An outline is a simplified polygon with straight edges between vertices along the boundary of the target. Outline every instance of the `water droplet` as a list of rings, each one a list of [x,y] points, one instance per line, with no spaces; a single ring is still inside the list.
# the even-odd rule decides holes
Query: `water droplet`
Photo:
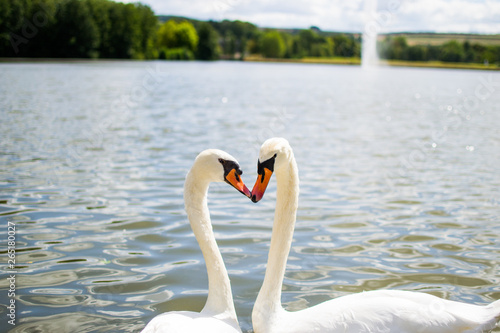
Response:
[[[467,151],[471,151],[471,152],[475,150],[475,147],[473,146],[467,145],[466,148]]]
[[[223,104],[224,102],[224,104],[228,102],[228,98],[227,97],[223,97],[221,100]]]

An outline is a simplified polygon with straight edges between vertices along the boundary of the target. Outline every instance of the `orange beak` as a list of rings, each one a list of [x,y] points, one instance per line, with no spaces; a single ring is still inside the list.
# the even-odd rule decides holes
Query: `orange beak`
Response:
[[[236,169],[232,169],[225,177],[226,182],[227,182],[235,188],[240,192],[249,198],[253,195],[251,193],[242,180],[240,175],[237,174]]]
[[[261,200],[265,192],[270,180],[273,173],[274,172],[266,168],[263,168],[263,173],[258,175],[257,179],[251,193],[251,200],[255,203]]]

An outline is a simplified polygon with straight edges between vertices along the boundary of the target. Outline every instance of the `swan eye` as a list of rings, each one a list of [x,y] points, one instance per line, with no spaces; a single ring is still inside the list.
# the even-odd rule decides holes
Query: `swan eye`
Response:
[[[274,155],[274,156],[263,162],[258,161],[258,174],[261,175],[262,179],[263,182],[265,174],[265,173],[264,169],[268,169],[271,173],[274,172],[274,167],[275,161],[277,154]]]
[[[222,164],[224,164],[225,161],[223,160],[225,159],[219,158],[218,161]]]

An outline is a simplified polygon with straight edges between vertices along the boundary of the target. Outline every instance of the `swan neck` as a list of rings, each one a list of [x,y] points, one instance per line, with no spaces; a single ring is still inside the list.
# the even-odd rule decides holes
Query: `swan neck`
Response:
[[[286,264],[292,241],[298,203],[299,185],[298,171],[294,157],[292,152],[289,153],[289,164],[275,171],[277,182],[277,199],[270,247],[267,267],[263,284],[258,296],[255,306],[266,316],[276,311],[282,311],[281,302],[281,292],[283,280],[286,268]]]
[[[185,207],[191,227],[199,245],[205,260],[209,283],[207,303],[201,312],[213,314],[225,313],[236,320],[236,314],[234,306],[229,277],[221,254],[216,242],[212,227],[207,201],[207,195],[210,182],[204,178],[202,173],[197,173],[194,167],[186,177],[184,192]]]

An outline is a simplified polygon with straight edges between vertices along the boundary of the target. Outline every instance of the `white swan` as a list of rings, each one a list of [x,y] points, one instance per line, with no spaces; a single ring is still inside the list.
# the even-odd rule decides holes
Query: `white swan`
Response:
[[[241,333],[234,306],[229,277],[213,233],[207,202],[207,191],[211,182],[220,182],[225,181],[250,198],[250,192],[240,178],[242,172],[237,162],[231,155],[219,150],[211,149],[204,151],[197,156],[191,169],[186,177],[184,192],[185,208],[192,228],[205,259],[209,282],[208,297],[205,305],[201,312],[175,311],[161,314],[152,319],[144,329],[143,333],[161,332],[176,333],[202,332],[225,333]]]
[[[252,201],[257,202],[262,198],[272,173],[276,173],[277,183],[277,198],[271,242],[265,277],[252,312],[252,321],[255,333],[279,333],[339,332],[366,333],[370,332],[429,333],[485,332],[493,329],[500,316],[500,300],[486,306],[471,305],[442,299],[425,293],[383,290],[366,292],[340,297],[300,311],[288,312],[281,307],[281,292],[286,263],[292,240],[298,202],[299,184],[298,171],[293,152],[288,142],[281,138],[274,138],[266,141],[261,147],[258,164],[258,177],[252,192]]]

